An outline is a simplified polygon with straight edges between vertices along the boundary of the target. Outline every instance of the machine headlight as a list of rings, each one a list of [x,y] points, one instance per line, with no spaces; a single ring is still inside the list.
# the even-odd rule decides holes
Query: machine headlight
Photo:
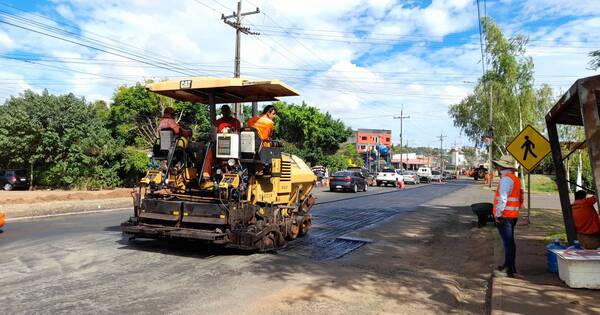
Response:
[[[235,160],[233,159],[229,159],[227,162],[230,167],[233,167],[235,164]]]

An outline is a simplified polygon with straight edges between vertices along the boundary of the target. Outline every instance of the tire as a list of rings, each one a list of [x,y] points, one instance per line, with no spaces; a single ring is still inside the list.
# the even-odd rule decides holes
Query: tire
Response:
[[[336,189],[334,188],[330,188],[330,192],[336,192]]]
[[[355,183],[352,189],[352,190],[353,193],[357,193],[358,191],[358,187],[356,183]]]
[[[368,185],[366,182],[364,185],[363,192],[367,192],[367,191],[368,187],[367,189]]]
[[[379,188],[381,186],[381,182],[377,181],[376,184]]]
[[[9,183],[6,183],[3,187],[3,188],[5,191],[9,191],[13,189],[13,185]]]

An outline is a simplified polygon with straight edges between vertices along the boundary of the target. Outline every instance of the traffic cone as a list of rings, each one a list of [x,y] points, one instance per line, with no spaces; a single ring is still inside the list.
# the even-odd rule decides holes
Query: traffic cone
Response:
[[[399,189],[403,189],[405,188],[405,184],[404,181],[398,181],[398,187]]]

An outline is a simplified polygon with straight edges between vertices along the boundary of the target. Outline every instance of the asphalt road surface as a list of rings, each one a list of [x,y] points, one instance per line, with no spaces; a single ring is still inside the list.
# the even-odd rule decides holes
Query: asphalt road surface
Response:
[[[317,188],[318,204],[313,208],[314,224],[307,238],[294,241],[285,249],[276,254],[256,254],[218,248],[187,242],[169,243],[164,241],[148,240],[125,241],[121,237],[118,225],[130,216],[130,211],[119,211],[23,220],[9,222],[0,236],[0,313],[9,314],[56,313],[93,313],[97,314],[130,313],[149,314],[182,313],[186,314],[245,313],[249,305],[277,290],[293,285],[294,277],[304,276],[286,274],[278,267],[291,264],[330,263],[362,246],[369,246],[369,241],[352,238],[352,232],[359,229],[370,228],[392,217],[415,210],[417,206],[433,198],[440,197],[465,187],[465,182],[456,181],[452,183],[409,186],[404,190],[387,187],[371,187],[367,193],[333,193]],[[298,310],[302,313],[319,310]]]

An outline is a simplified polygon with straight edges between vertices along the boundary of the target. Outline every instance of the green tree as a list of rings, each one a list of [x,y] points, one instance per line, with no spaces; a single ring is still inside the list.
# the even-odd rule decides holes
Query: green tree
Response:
[[[334,155],[338,150],[341,143],[345,142],[351,134],[351,130],[340,120],[333,119],[329,113],[321,113],[318,108],[310,106],[305,103],[300,105],[278,102],[274,104],[278,109],[278,119],[276,119],[275,138],[280,139],[284,141],[284,146],[293,153],[298,155],[313,165],[320,164],[326,164],[326,162],[331,160],[329,156]]]
[[[451,106],[448,112],[454,120],[454,125],[458,127],[472,140],[477,144],[481,144],[481,137],[488,133],[492,126],[494,130],[494,151],[496,155],[506,154],[505,146],[525,125],[530,124],[543,129],[543,118],[551,103],[552,90],[546,85],[536,91],[533,86],[533,63],[531,57],[525,56],[527,38],[519,34],[509,39],[505,38],[500,28],[489,19],[485,19],[483,23],[486,40],[486,45],[489,56],[489,69],[479,80],[472,94],[468,96],[459,103]],[[489,110],[490,99],[493,105],[493,125],[490,126]]]
[[[341,146],[339,150],[337,151],[335,155],[337,156],[341,156],[346,162],[349,167],[351,165],[356,166],[364,166],[364,161],[358,153],[357,154],[356,148],[354,144],[347,144],[342,146]]]
[[[31,185],[40,184],[49,186],[95,188],[112,187],[121,183],[117,173],[120,164],[120,144],[112,138],[109,130],[105,128],[102,119],[96,115],[93,107],[86,104],[84,99],[76,97],[72,94],[54,96],[45,91],[40,94],[28,90],[17,97],[11,97],[0,109],[0,145],[4,148],[0,152],[0,163],[3,167],[28,168],[31,172]]]
[[[158,135],[157,130],[160,118],[165,108],[169,107],[173,107],[176,115],[175,119],[182,125],[193,130],[194,139],[198,139],[207,137],[210,130],[210,123],[208,106],[201,104],[195,104],[187,102],[181,102],[150,92],[142,84],[138,83],[133,86],[122,86],[117,89],[113,96],[113,103],[110,110],[109,125],[115,132],[115,137],[123,139],[127,145],[139,148],[148,148],[153,145]]]

